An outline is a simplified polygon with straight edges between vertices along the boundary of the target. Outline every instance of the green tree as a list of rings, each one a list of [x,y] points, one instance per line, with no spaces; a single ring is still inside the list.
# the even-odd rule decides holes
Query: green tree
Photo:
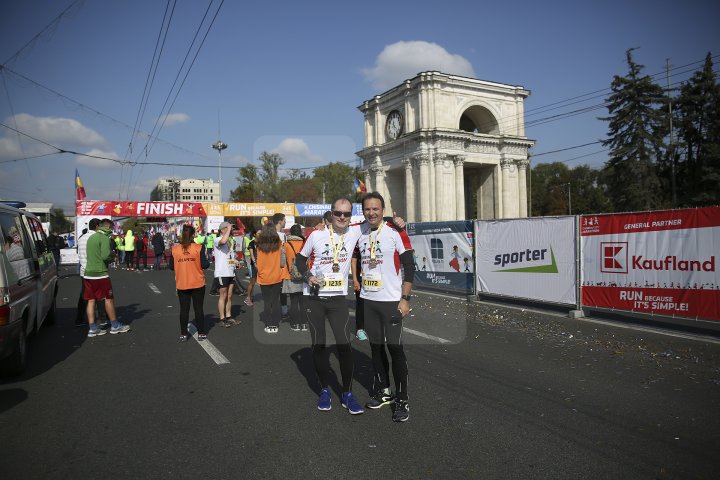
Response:
[[[50,231],[58,233],[64,233],[73,231],[73,226],[72,222],[67,219],[64,214],[63,210],[59,208],[52,208],[50,215]]]
[[[340,196],[346,196],[352,200],[354,197],[354,180],[358,175],[357,169],[349,165],[339,162],[332,162],[327,165],[314,169],[314,180],[320,193],[321,201],[324,193],[325,202],[328,203]]]
[[[683,206],[706,206],[720,203],[720,128],[720,91],[713,65],[711,54],[708,52],[702,70],[696,72],[681,88],[676,104],[677,143],[673,149],[679,154],[673,157],[678,160],[676,172],[679,202]]]
[[[287,177],[281,180],[281,190],[284,195],[285,201],[296,203],[314,203],[318,202],[320,194],[316,183],[305,172],[298,170],[290,170]]]
[[[578,165],[570,171],[570,188],[572,196],[572,214],[583,214],[604,213],[612,211],[612,205],[605,192],[604,184],[601,180],[602,172],[585,165]]]
[[[537,216],[560,215],[568,214],[568,203],[567,186],[570,182],[570,172],[568,168],[564,163],[558,162],[535,165],[531,171],[531,195],[532,209],[531,216]]]
[[[288,201],[284,198],[284,193],[281,188],[281,177],[279,171],[280,167],[285,163],[280,155],[276,153],[270,153],[263,150],[258,159],[261,163],[259,175],[261,195],[265,201],[272,202],[279,202]]]
[[[259,198],[260,194],[259,190],[260,180],[258,175],[257,166],[249,164],[240,168],[236,179],[239,183],[238,187],[231,191],[229,198],[231,202],[259,202],[264,199]]]
[[[605,166],[613,174],[607,176],[607,191],[617,211],[650,210],[665,206],[668,196],[667,191],[663,191],[661,181],[657,173],[657,162],[663,156],[664,146],[663,139],[667,131],[664,110],[664,94],[662,88],[653,82],[649,75],[640,75],[644,66],[633,62],[632,49],[628,49],[626,55],[629,71],[626,77],[615,76],[611,85],[612,93],[607,100],[609,116],[601,119],[609,122],[608,139],[602,141],[602,145],[610,147],[610,158]]]

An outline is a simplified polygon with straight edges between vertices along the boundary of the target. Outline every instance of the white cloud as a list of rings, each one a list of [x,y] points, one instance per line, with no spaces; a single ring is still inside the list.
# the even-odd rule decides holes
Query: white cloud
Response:
[[[0,140],[0,159],[6,159],[28,157],[54,152],[53,148],[28,137],[32,137],[62,149],[71,149],[79,147],[92,148],[107,148],[107,141],[95,131],[84,126],[78,121],[67,118],[45,117],[37,117],[23,113],[5,119],[3,123],[17,129],[21,134],[5,129],[5,135]]]
[[[89,151],[85,152],[87,156],[80,155],[76,157],[77,164],[97,168],[103,168],[103,169],[120,167],[120,163],[108,159],[115,159],[120,160],[120,157],[114,152],[97,149],[92,149]],[[94,158],[96,157],[104,157],[102,158]]]
[[[295,167],[302,167],[309,163],[313,164],[322,162],[322,156],[312,153],[309,147],[304,140],[297,138],[285,138],[275,149],[271,149],[271,153],[277,153],[283,158],[285,166],[290,168]]]
[[[470,62],[462,56],[450,53],[438,44],[422,41],[401,41],[386,46],[376,59],[375,64],[372,68],[366,68],[362,70],[363,75],[376,88],[383,91],[400,84],[403,80],[411,78],[421,72],[434,70],[449,74],[471,77],[475,77],[475,72]]]
[[[164,126],[171,126],[176,124],[185,123],[190,120],[190,116],[184,113],[172,113],[160,118],[159,120],[162,125],[164,120]]]

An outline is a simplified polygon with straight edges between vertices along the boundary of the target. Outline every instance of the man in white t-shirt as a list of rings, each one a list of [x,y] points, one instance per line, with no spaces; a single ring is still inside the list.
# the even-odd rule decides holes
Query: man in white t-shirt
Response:
[[[348,291],[348,276],[352,255],[360,234],[359,225],[351,226],[352,204],[347,198],[341,197],[334,201],[331,210],[333,215],[330,227],[320,230],[315,230],[309,235],[297,257],[296,263],[300,272],[304,274],[306,283],[303,292],[312,341],[312,353],[313,361],[321,386],[320,396],[317,406],[319,410],[331,410],[331,395],[329,387],[329,377],[330,369],[328,353],[326,349],[326,318],[333,331],[336,342],[340,364],[342,383],[342,406],[352,414],[361,414],[365,412],[352,393],[353,362],[352,351],[350,344],[353,328],[349,318],[349,310],[346,298]],[[307,264],[309,259],[313,259],[311,265]]]
[[[407,363],[402,343],[403,320],[410,310],[409,304],[414,274],[413,253],[409,238],[404,230],[399,231],[389,223],[383,220],[384,199],[378,192],[366,194],[362,201],[363,213],[368,223],[362,223],[357,252],[363,280],[354,279],[355,289],[360,289],[360,295],[364,300],[364,314],[365,328],[370,342],[374,369],[373,391],[366,407],[372,409],[377,409],[394,402],[393,421],[402,422],[409,420],[408,391],[408,374]],[[388,368],[389,364],[386,347],[392,360],[392,371],[396,390],[395,395],[391,394]]]
[[[238,262],[235,257],[234,239],[230,236],[232,228],[228,222],[222,222],[219,227],[213,251],[214,261],[214,276],[218,283],[218,303],[219,321],[223,327],[230,327],[241,322],[232,317],[231,313],[233,285],[234,285],[235,272]]]

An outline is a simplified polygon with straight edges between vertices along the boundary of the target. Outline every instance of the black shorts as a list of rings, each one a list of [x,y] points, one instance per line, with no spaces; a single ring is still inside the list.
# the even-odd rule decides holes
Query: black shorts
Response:
[[[231,277],[216,277],[219,285],[219,288],[226,288],[234,283],[234,276],[229,276]]]

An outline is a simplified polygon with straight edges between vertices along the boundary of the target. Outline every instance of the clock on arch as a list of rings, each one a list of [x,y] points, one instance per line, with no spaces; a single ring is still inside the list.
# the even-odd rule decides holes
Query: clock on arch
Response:
[[[392,140],[396,140],[402,133],[403,127],[403,120],[401,112],[397,110],[392,110],[388,115],[386,121],[386,133],[388,138]]]

